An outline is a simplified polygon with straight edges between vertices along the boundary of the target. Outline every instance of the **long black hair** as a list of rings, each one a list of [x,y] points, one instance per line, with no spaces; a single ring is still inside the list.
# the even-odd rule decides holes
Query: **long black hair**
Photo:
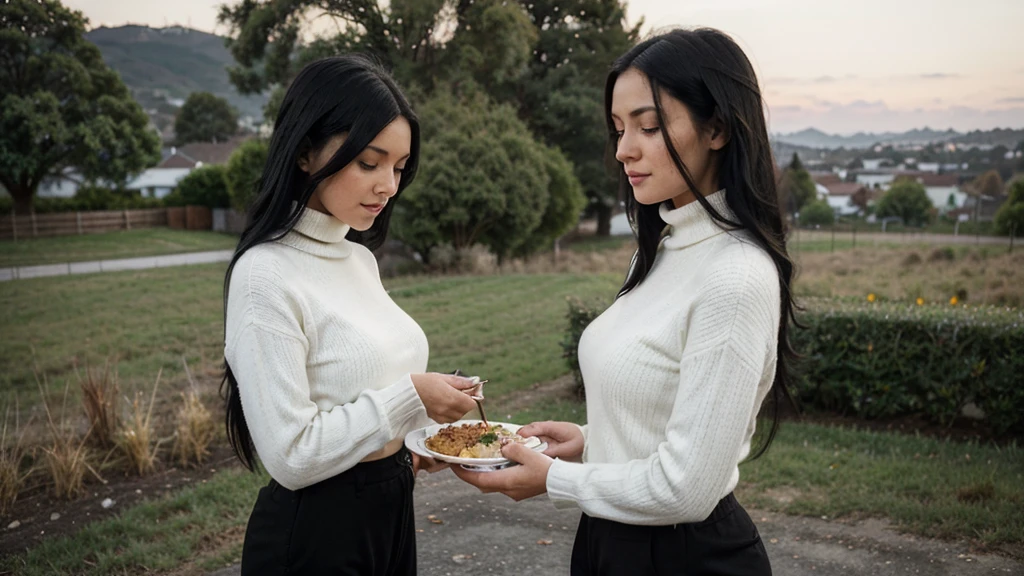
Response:
[[[246,251],[259,244],[280,239],[293,228],[318,185],[350,163],[388,125],[401,115],[409,122],[412,134],[410,154],[396,193],[366,231],[351,230],[345,238],[374,250],[384,243],[395,201],[415,177],[419,158],[419,123],[407,100],[389,74],[379,62],[363,55],[352,54],[322,59],[311,63],[301,70],[289,87],[277,114],[265,166],[256,186],[257,194],[247,212],[247,222],[225,276],[224,303],[226,312],[229,285],[233,267]],[[236,380],[226,360],[221,392],[226,406],[225,424],[229,443],[244,466],[250,470],[255,470],[254,446],[243,413]],[[345,134],[345,141],[324,167],[312,175],[300,169],[299,162],[305,155],[317,153],[332,138]]]
[[[767,450],[778,428],[778,407],[784,399],[792,400],[789,391],[793,364],[797,357],[789,341],[790,320],[797,325],[791,289],[794,265],[786,249],[786,226],[781,212],[774,172],[774,163],[767,132],[762,98],[755,72],[743,51],[729,36],[715,29],[701,28],[692,30],[677,29],[654,36],[638,44],[615,62],[607,78],[605,93],[605,114],[613,150],[618,139],[611,115],[612,95],[617,78],[632,67],[646,75],[653,93],[659,127],[674,163],[699,203],[719,225],[728,230],[746,230],[773,260],[779,275],[781,302],[776,371],[769,401],[772,423],[766,438],[752,458],[756,458]],[[717,211],[703,196],[717,190],[700,190],[672,144],[665,122],[660,90],[684,103],[699,131],[707,130],[713,122],[728,134],[727,144],[712,158],[719,162],[719,189],[724,188],[726,201],[738,221],[733,221]],[[660,217],[658,205],[643,205],[636,201],[623,169],[619,163],[620,190],[638,247],[619,295],[623,296],[639,285],[652,269],[666,223]]]

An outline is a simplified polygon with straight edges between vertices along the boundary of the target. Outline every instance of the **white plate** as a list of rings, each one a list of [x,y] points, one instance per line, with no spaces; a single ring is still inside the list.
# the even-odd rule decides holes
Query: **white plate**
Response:
[[[419,455],[454,464],[458,464],[467,469],[481,471],[491,471],[501,469],[516,464],[504,457],[492,458],[463,458],[450,456],[435,452],[427,448],[425,443],[426,439],[434,435],[442,428],[448,426],[460,426],[464,424],[477,424],[483,422],[479,420],[461,420],[452,424],[437,424],[415,430],[407,434],[405,438],[405,445],[411,451]],[[549,446],[535,437],[526,438],[525,446],[542,453]],[[523,426],[502,422],[488,422],[492,425],[499,425],[514,434]]]

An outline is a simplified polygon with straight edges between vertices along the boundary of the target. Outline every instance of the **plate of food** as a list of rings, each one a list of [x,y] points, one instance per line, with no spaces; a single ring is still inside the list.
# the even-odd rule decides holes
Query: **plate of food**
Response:
[[[482,471],[498,470],[515,463],[502,456],[500,447],[509,442],[519,442],[536,451],[545,451],[548,445],[535,437],[524,438],[517,433],[521,425],[497,422],[485,423],[479,420],[462,420],[451,424],[438,424],[412,431],[405,438],[405,444],[409,450],[419,455],[454,464],[458,464],[467,469]]]

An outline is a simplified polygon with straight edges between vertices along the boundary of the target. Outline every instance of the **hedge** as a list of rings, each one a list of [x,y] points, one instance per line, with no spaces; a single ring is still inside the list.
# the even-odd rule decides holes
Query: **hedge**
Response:
[[[808,299],[801,302],[805,309],[798,316],[807,329],[791,329],[791,342],[802,356],[793,393],[803,407],[872,419],[919,415],[934,423],[948,425],[963,417],[964,407],[971,403],[984,413],[983,422],[994,435],[1024,433],[1024,311],[1010,308],[956,305],[946,302],[929,304],[840,299]],[[579,381],[579,368],[575,353],[580,334],[599,309],[573,300],[569,301],[569,323],[563,345],[570,368]]]

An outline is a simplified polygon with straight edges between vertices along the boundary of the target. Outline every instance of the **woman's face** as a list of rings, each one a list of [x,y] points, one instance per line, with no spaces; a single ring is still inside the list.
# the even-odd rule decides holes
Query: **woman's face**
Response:
[[[365,231],[371,227],[375,219],[383,210],[389,199],[397,193],[402,174],[410,155],[412,133],[408,120],[400,116],[384,128],[352,162],[319,184],[307,204],[309,208],[328,214],[359,231]],[[345,135],[339,135],[328,141],[322,149],[301,159],[299,163],[301,169],[312,175],[326,165],[344,142]]]
[[[616,159],[621,162],[631,185],[637,202],[650,206],[671,199],[677,208],[696,199],[673,161],[659,128],[653,93],[646,75],[635,68],[629,68],[616,79],[612,95],[611,117],[618,136]],[[662,89],[659,94],[666,128],[673,146],[702,194],[710,194],[718,190],[718,175],[714,152],[725,145],[724,131],[700,130],[694,123],[687,107]]]

